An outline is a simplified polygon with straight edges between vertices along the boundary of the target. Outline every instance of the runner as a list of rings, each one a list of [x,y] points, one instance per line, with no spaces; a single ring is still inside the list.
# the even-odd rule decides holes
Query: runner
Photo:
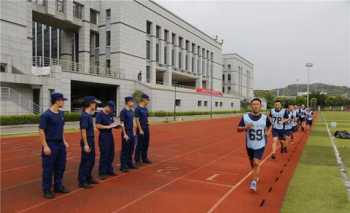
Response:
[[[261,101],[259,98],[255,98],[250,101],[251,108],[251,112],[245,113],[241,119],[237,129],[238,132],[246,131],[246,148],[253,174],[252,179],[249,186],[252,191],[257,191],[257,184],[259,179],[260,169],[260,163],[264,153],[265,148],[267,141],[267,134],[268,130],[271,125],[270,121],[266,115],[261,114]]]

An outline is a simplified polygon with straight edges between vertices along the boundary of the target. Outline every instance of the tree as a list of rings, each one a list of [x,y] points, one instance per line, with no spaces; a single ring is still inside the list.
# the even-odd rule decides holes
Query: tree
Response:
[[[139,90],[135,90],[133,94],[132,95],[134,99],[135,102],[138,103],[140,102],[143,94],[143,92]]]

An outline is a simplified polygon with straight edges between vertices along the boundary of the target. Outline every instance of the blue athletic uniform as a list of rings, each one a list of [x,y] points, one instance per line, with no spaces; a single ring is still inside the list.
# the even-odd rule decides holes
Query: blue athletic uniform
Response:
[[[99,145],[100,153],[99,172],[99,176],[114,174],[113,161],[114,161],[115,151],[114,139],[112,131],[112,129],[99,129]],[[97,113],[96,118],[96,124],[99,124],[107,126],[113,123],[114,121],[112,113],[108,114],[107,114],[103,111]]]
[[[94,167],[95,159],[95,147],[94,132],[94,128],[92,115],[86,112],[82,112],[80,118],[80,130],[85,129],[86,131],[87,138],[87,142],[90,148],[90,152],[85,152],[84,149],[84,142],[82,138],[81,139],[80,143],[81,147],[81,160],[79,168],[79,174],[78,176],[79,184],[88,184],[90,183],[92,179],[92,175],[91,175],[93,167]]]
[[[135,110],[135,115],[136,119],[138,119],[140,123],[140,125],[144,133],[145,134],[140,134],[139,129],[137,133],[137,138],[138,138],[136,147],[135,156],[135,161],[139,163],[142,159],[143,162],[148,161],[148,150],[149,146],[150,134],[148,120],[148,109],[145,107],[138,106]]]
[[[248,124],[252,124],[253,125],[250,129],[246,131],[246,143],[247,153],[249,157],[250,160],[257,159],[261,160],[263,156],[265,148],[267,142],[266,133],[266,128],[268,128],[272,125],[266,115],[261,114],[257,115],[255,115],[251,113],[245,113],[241,119],[239,125],[240,127],[244,127]]]
[[[121,133],[122,143],[120,159],[121,165],[120,169],[122,170],[127,169],[134,166],[133,165],[132,158],[134,150],[135,142],[135,138],[133,130],[134,128],[133,124],[134,116],[134,110],[125,108],[121,110],[120,115],[120,121],[124,123],[124,127],[127,135],[130,138],[127,140],[125,140],[123,130]]]
[[[288,114],[286,110],[285,109],[275,110],[277,109],[272,109],[270,113],[270,118],[272,119],[271,124],[272,122],[272,135],[273,137],[277,137],[280,139],[284,139],[285,133],[283,119],[284,119],[288,118]]]
[[[306,111],[305,114],[307,124],[311,126],[312,125],[313,117],[313,113],[310,109],[310,111]]]
[[[43,113],[42,113],[40,117],[39,128],[44,130],[46,142],[51,150],[51,155],[45,155],[43,151],[41,156],[42,158],[42,165],[43,169],[42,178],[42,187],[44,192],[51,191],[52,183],[52,178],[54,175],[54,189],[59,190],[63,186],[62,181],[65,169],[66,161],[66,148],[64,144],[64,140],[63,136],[64,132],[64,112],[60,111],[57,113],[53,112],[49,109]]]

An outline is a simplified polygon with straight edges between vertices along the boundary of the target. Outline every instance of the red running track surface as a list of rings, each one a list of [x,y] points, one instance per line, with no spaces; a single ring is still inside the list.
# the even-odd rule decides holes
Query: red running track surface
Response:
[[[1,138],[1,212],[86,212],[150,212],[154,213],[205,212],[279,212],[291,177],[298,161],[307,137],[306,133],[298,133],[287,155],[277,155],[277,160],[270,160],[271,139],[265,153],[262,174],[257,193],[250,192],[248,186],[250,171],[244,143],[244,134],[236,132],[238,118],[218,119],[186,122],[170,124],[155,125],[151,126],[151,142],[150,155],[154,163],[148,166],[144,166],[134,171],[105,180],[92,189],[85,190],[77,187],[77,170],[80,158],[79,132],[66,134],[66,138],[70,145],[64,183],[72,192],[68,194],[58,195],[52,200],[42,199],[41,188],[41,171],[40,148],[37,136]],[[115,133],[116,150],[115,167],[118,168],[119,162],[120,133],[117,129]],[[98,163],[98,159],[94,169],[95,176]]]

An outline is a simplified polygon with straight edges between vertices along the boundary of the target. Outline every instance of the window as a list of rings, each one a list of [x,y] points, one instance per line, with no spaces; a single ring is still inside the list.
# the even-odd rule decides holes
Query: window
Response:
[[[152,32],[152,22],[148,21],[146,23],[146,31],[149,36]]]
[[[93,24],[97,24],[98,22],[98,20],[99,12],[95,10],[91,9],[90,10],[90,23]]]
[[[160,38],[160,35],[161,27],[157,25],[156,28],[156,38]]]
[[[106,46],[110,46],[111,42],[111,31],[106,31]]]
[[[222,75],[222,80],[225,81],[225,74]]]
[[[172,52],[172,56],[171,61],[172,59],[171,65],[174,66],[175,64],[175,50],[173,47]]]
[[[146,43],[146,59],[150,60],[151,58],[151,42],[147,40]]]
[[[111,68],[110,70],[111,66],[111,60],[110,59],[106,59],[106,72],[107,74],[111,74]]]
[[[175,102],[175,106],[181,106],[181,99],[176,99]]]
[[[222,92],[225,93],[225,87],[223,85],[222,89]]]
[[[235,107],[234,106],[234,103],[232,101],[231,103],[231,108]]]
[[[203,106],[202,105],[202,101],[200,100],[198,100],[197,105],[199,107]]]
[[[231,92],[231,88],[232,87],[228,86],[228,92]]]
[[[220,102],[220,107],[223,107],[223,102]]]
[[[146,66],[146,79],[147,83],[150,83],[150,66]]]
[[[231,81],[231,74],[228,74],[228,81]]]
[[[158,43],[156,45],[156,62],[158,62],[159,64],[160,58],[160,47]]]
[[[187,39],[186,42],[185,48],[188,52],[189,50],[189,41]]]
[[[0,63],[0,72],[7,72],[7,64],[5,63]]]
[[[204,101],[204,106],[207,107],[208,103],[208,101]]]
[[[83,9],[83,5],[79,3],[74,1],[73,4],[73,16],[77,18],[82,19]]]
[[[178,54],[178,68],[181,69],[182,67],[182,55],[181,50]]]
[[[59,12],[64,13],[64,0],[56,0],[56,10]]]
[[[191,71],[194,72],[195,72],[195,59],[196,58],[192,57],[191,66]]]
[[[195,52],[195,45],[196,44],[192,43],[192,50],[191,50],[194,55]]]
[[[180,48],[183,48],[183,38],[181,37],[179,37],[179,44],[178,44]]]
[[[168,60],[168,48],[166,45],[164,48],[164,64],[168,64],[169,63]]]
[[[168,30],[164,30],[164,39],[167,43],[168,41],[169,37],[168,39],[169,35],[169,31]]]
[[[231,64],[228,64],[227,66],[230,71],[231,68]]]
[[[189,56],[190,55],[186,54],[185,61],[185,70],[188,70],[189,66],[188,67],[189,63]]]
[[[98,48],[99,46],[99,33],[96,33],[95,36],[95,47]]]
[[[216,100],[215,105],[215,107],[218,107],[218,103],[219,104]]]
[[[110,20],[111,16],[111,9],[106,9],[106,19],[109,20]]]
[[[176,45],[175,44],[176,38],[176,34],[174,33],[172,33],[172,44]]]

